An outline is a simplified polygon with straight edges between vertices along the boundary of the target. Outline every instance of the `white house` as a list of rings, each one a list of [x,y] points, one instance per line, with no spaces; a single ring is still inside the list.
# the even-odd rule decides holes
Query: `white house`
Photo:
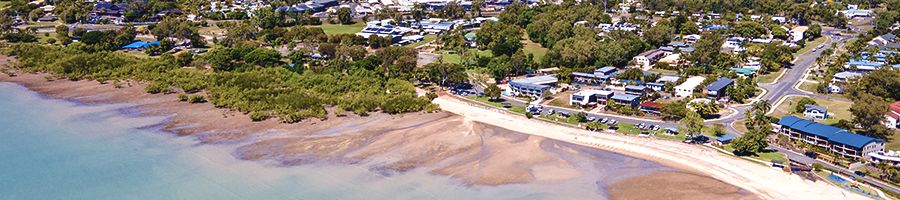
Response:
[[[575,105],[584,106],[595,105],[601,102],[604,102],[613,95],[613,91],[599,90],[581,90],[570,95],[570,105]]]
[[[800,26],[793,28],[790,32],[791,42],[797,42],[803,39],[804,39],[804,34],[808,29],[808,27],[806,26]]]
[[[663,51],[658,49],[654,49],[642,53],[637,56],[634,57],[633,60],[639,67],[646,68],[651,66],[659,60],[664,57],[666,52]]]
[[[704,77],[698,76],[694,76],[696,77],[691,77],[686,80],[686,81],[679,85],[674,88],[676,97],[687,97],[692,96],[694,91],[705,79]]]
[[[805,117],[816,119],[821,119],[823,120],[828,118],[828,113],[827,108],[820,106],[809,104],[804,106],[805,108],[803,113]]]

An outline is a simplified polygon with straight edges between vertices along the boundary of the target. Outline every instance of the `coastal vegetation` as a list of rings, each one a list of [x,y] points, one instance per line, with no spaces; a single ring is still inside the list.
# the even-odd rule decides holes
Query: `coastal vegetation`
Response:
[[[18,44],[12,46],[7,53],[17,56],[23,70],[49,72],[58,77],[74,80],[90,79],[105,83],[132,80],[147,83],[146,91],[150,93],[172,93],[176,92],[193,93],[205,91],[206,97],[196,94],[188,96],[187,101],[193,103],[208,101],[217,107],[237,110],[246,113],[253,113],[254,119],[278,117],[285,122],[296,122],[308,118],[325,118],[327,107],[335,107],[361,115],[371,112],[381,111],[393,114],[437,109],[427,97],[420,97],[416,94],[414,85],[405,77],[412,77],[409,73],[398,72],[394,66],[377,67],[376,63],[383,63],[393,56],[370,56],[358,61],[324,66],[311,70],[293,68],[282,62],[277,53],[261,48],[229,48],[215,49],[207,55],[194,60],[190,66],[182,67],[175,56],[167,55],[148,58],[140,58],[120,52],[100,51],[95,52],[80,50],[77,45],[67,47],[49,46],[34,44]],[[211,69],[203,68],[211,63],[215,63]]]

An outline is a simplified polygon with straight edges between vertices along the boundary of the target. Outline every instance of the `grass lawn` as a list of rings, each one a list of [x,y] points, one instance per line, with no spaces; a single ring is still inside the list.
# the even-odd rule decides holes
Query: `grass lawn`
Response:
[[[805,46],[801,49],[797,51],[794,55],[795,56],[799,55],[804,54],[810,51],[814,48],[820,45],[825,42],[828,38],[827,36],[823,36],[811,41],[807,42]]]
[[[817,89],[817,83],[810,82],[806,81],[803,81],[799,87],[799,89],[806,91],[815,93]]]
[[[828,119],[824,120],[814,120],[821,123],[826,124],[832,124],[837,123],[839,119],[851,120],[852,116],[849,110],[853,103],[849,102],[831,100],[816,98],[811,98],[820,106],[827,108],[830,115]],[[771,115],[771,116],[780,118],[781,117],[791,114],[791,110],[793,109],[796,104],[802,97],[789,97],[778,107],[775,110]],[[793,115],[795,115],[802,118],[802,113],[797,113]]]
[[[900,130],[894,130],[894,134],[887,139],[889,140],[885,145],[885,150],[900,150]]]
[[[345,25],[339,24],[323,24],[320,26],[327,35],[346,34],[354,34],[360,31],[367,26],[366,25],[365,23],[358,22],[354,24]]]
[[[11,2],[12,1],[0,1],[0,9],[5,9]]]
[[[674,70],[669,70],[663,69],[653,68],[648,71],[654,73],[659,73],[665,75],[671,75],[678,74],[678,72]]]
[[[785,70],[784,68],[783,68],[778,71],[769,73],[764,75],[758,76],[758,83],[774,83],[776,78],[777,78],[786,71]]]
[[[448,51],[439,51],[442,56],[443,61],[446,63],[461,63],[463,57],[459,54],[452,53]],[[493,57],[493,55],[491,51],[490,50],[486,50],[482,51],[475,49],[471,49],[468,51],[477,51],[477,54],[482,57]]]
[[[576,92],[572,90],[568,90],[554,95],[556,98],[552,100],[548,103],[548,105],[560,107],[570,107],[570,98],[569,98],[571,94],[575,93]]]
[[[524,40],[523,43],[524,43],[523,50],[526,54],[530,53],[534,55],[534,61],[539,61],[545,56],[548,51],[548,49],[543,47],[539,44],[533,42],[529,40]]]
[[[527,33],[523,33],[523,41],[522,39],[523,46],[523,50],[526,54],[531,52],[534,56],[534,61],[540,61],[546,54],[549,50],[549,49],[544,47],[540,44],[534,42],[530,40]]]
[[[490,101],[488,97],[484,96],[468,96],[467,98],[491,105],[499,108],[508,110],[509,111],[520,114],[525,114],[525,107],[519,106],[509,105],[505,105],[503,101]]]
[[[433,41],[436,40],[437,36],[435,35],[425,35],[422,41],[405,45],[407,47],[416,47]]]
[[[735,121],[734,124],[734,129],[738,131],[738,132],[745,133],[749,131],[747,127],[746,126],[746,120],[744,119],[740,119],[742,120]]]
[[[749,157],[765,161],[769,161],[770,162],[774,160],[787,161],[787,159],[785,155],[779,152],[775,151],[769,151],[765,152],[761,152]],[[725,151],[733,152],[734,148],[730,144],[722,145],[722,149],[727,150]]]

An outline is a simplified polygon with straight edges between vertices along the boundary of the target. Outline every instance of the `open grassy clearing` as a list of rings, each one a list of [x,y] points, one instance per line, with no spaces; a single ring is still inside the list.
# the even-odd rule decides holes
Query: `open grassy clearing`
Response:
[[[853,103],[852,102],[848,102],[832,100],[817,98],[811,98],[820,106],[827,108],[829,113],[829,118],[825,120],[814,120],[824,124],[832,124],[837,123],[839,119],[851,120],[852,116],[849,110]],[[799,117],[803,117],[802,113],[792,113],[792,111],[796,105],[796,104],[802,97],[788,97],[781,105],[780,104],[770,116],[780,118],[787,115],[794,115]]]
[[[365,25],[367,24],[356,22],[358,23],[345,25],[341,24],[324,24],[320,25],[320,26],[327,35],[346,34],[353,34],[357,33],[367,26]]]
[[[769,84],[774,83],[776,79],[777,78],[786,71],[784,68],[783,68],[778,71],[774,72],[770,72],[770,73],[758,76],[758,80],[757,78],[758,83],[762,83]]]

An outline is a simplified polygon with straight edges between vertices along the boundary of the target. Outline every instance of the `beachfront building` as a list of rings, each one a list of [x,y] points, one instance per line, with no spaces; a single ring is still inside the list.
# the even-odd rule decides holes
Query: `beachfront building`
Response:
[[[632,107],[633,108],[638,106],[640,102],[640,96],[628,94],[620,93],[615,93],[610,99],[615,103],[619,105],[627,105]]]
[[[705,79],[704,77],[698,76],[694,76],[696,77],[691,77],[686,80],[686,81],[679,85],[674,88],[676,97],[691,97],[694,91]]]
[[[661,112],[662,106],[663,105],[657,102],[647,101],[648,102],[644,102],[639,105],[639,110],[647,113],[654,114],[660,114]]]
[[[868,160],[876,165],[883,162],[891,166],[895,166],[896,167],[900,166],[900,152],[894,151],[888,151],[886,152],[871,152],[867,154],[868,156]]]
[[[647,68],[651,66],[666,55],[665,53],[666,52],[659,49],[654,49],[642,53],[637,56],[634,57],[633,60],[637,66],[643,68]]]
[[[522,95],[536,97],[541,98],[544,92],[548,91],[554,87],[558,81],[556,77],[552,75],[546,75],[544,76],[537,76],[519,79],[513,80],[509,82],[510,89],[511,94],[516,95]]]
[[[884,141],[882,140],[856,134],[846,130],[793,116],[786,116],[778,121],[779,129],[779,133],[787,136],[792,139],[800,140],[804,142],[824,148],[842,157],[849,158],[859,159],[868,157],[869,153],[883,151],[884,147]]]
[[[613,96],[613,92],[604,90],[582,90],[572,94],[570,97],[570,105],[585,106],[591,106],[605,103],[607,99],[611,98]]]
[[[804,105],[804,113],[803,111],[804,116],[809,118],[816,119],[821,119],[823,120],[828,118],[828,112],[827,108],[821,106],[810,104],[806,104],[808,105]]]
[[[708,95],[710,97],[717,98],[721,98],[725,96],[727,92],[726,91],[729,86],[733,85],[734,81],[730,79],[726,78],[721,78],[716,81],[712,83],[711,83],[706,87],[704,89],[704,93]]]

